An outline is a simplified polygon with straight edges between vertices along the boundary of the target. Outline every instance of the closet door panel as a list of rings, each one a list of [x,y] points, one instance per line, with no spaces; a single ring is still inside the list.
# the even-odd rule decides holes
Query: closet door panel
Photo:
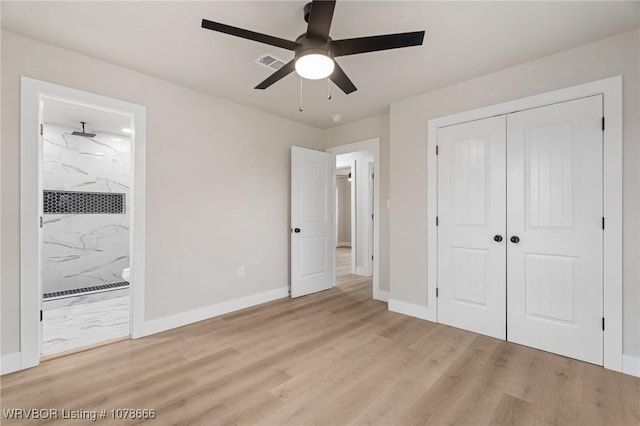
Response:
[[[602,222],[603,201],[602,164],[602,99],[600,95],[507,115],[507,230],[509,239],[507,252],[508,340],[601,365],[602,361],[602,245],[603,241]]]
[[[505,116],[499,116],[443,128],[438,130],[438,305],[438,322],[499,338],[505,339],[505,278],[505,207]],[[503,241],[493,240],[498,235]]]

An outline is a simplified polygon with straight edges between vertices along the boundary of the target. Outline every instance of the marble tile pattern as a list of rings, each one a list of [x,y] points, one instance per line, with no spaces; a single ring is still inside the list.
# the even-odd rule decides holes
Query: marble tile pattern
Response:
[[[95,137],[89,138],[71,135],[73,128],[52,123],[44,123],[43,140],[43,190],[51,190],[126,193],[126,214],[46,214],[43,218],[43,244],[42,248],[43,266],[43,292],[46,293],[122,281],[122,270],[129,266],[130,159],[130,138],[98,132]]]
[[[84,303],[72,303],[67,306],[50,309],[43,309],[42,335],[42,355],[49,355],[80,348],[113,339],[129,335],[130,309],[130,299],[129,295],[93,301],[92,297],[97,295],[85,296]],[[78,295],[78,300],[83,297]]]

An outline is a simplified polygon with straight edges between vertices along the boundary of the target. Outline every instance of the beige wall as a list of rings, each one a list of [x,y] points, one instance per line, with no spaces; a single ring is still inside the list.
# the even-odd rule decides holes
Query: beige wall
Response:
[[[113,65],[2,31],[2,207],[2,274],[1,289],[2,355],[19,351],[19,136],[20,75],[26,76],[147,106],[147,258],[146,319],[153,319],[288,285],[290,145],[323,149],[323,131],[185,88]],[[236,270],[240,264],[246,265],[246,276],[238,279]]]
[[[639,135],[639,87],[640,83],[639,32],[634,31],[497,72],[392,104],[390,111],[390,195],[391,199],[390,234],[391,298],[423,306],[427,305],[427,202],[427,155],[427,121],[431,119],[617,75],[623,75],[624,95],[624,165],[623,175],[624,195],[624,259],[624,304],[623,309],[624,325],[624,354],[640,356],[640,210],[639,206],[640,182],[638,170],[640,164]]]
[[[389,198],[389,114],[383,114],[352,123],[326,130],[324,137],[326,148],[377,138],[380,138],[380,165],[376,175],[380,180],[380,251],[379,266],[380,270],[379,287],[381,291],[389,291],[389,210],[386,203]]]

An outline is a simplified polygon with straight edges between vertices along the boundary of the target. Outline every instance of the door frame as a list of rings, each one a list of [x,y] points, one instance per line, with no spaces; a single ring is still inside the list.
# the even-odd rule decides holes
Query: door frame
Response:
[[[622,94],[622,76],[613,77],[468,111],[454,114],[428,121],[427,160],[427,260],[428,274],[427,279],[428,303],[425,319],[437,322],[437,301],[436,297],[438,256],[436,219],[438,212],[437,183],[437,132],[439,128],[462,123],[573,100],[595,95],[603,95],[603,113],[606,118],[606,127],[603,133],[603,173],[604,185],[603,210],[606,221],[603,238],[604,249],[603,264],[603,314],[606,319],[603,342],[604,368],[616,371],[622,371],[622,351],[623,347],[622,330],[623,283],[622,278],[622,201],[623,133]]]
[[[145,198],[146,164],[146,107],[135,104],[22,76],[21,83],[20,164],[20,344],[21,370],[38,365],[40,361],[41,328],[39,319],[42,299],[41,264],[41,230],[39,226],[42,198],[42,140],[39,132],[42,112],[41,103],[44,98],[129,116],[131,120],[131,191],[130,224],[131,310],[130,333],[132,338],[144,336],[145,256]]]
[[[380,301],[388,302],[389,291],[382,291],[379,287],[379,282],[380,270],[379,266],[380,240],[380,180],[377,176],[373,178],[374,184],[374,214],[373,227],[374,231],[373,246],[374,251],[372,288],[373,298]],[[327,148],[326,151],[337,155],[342,154],[346,154],[359,151],[368,150],[373,152],[375,174],[380,175],[380,138],[374,138],[358,142]],[[352,233],[355,229],[352,225]],[[352,245],[355,243],[352,237]],[[354,191],[352,191],[352,198],[354,195]],[[352,210],[352,218],[354,213]],[[354,173],[354,168],[351,173]]]
[[[367,238],[368,236],[367,247],[368,252],[367,255],[367,269],[373,276],[373,263],[375,258],[374,251],[374,247],[372,235],[375,237],[375,233],[376,233],[374,225],[375,213],[375,203],[376,199],[375,192],[375,167],[376,165],[375,160],[366,162],[367,167],[368,185],[368,195],[367,206],[368,210],[367,215],[368,224],[367,229]],[[369,216],[371,217],[371,221],[369,221]]]
[[[356,274],[356,259],[353,255],[356,243],[355,239],[356,231],[356,217],[355,213],[356,209],[356,192],[355,188],[356,178],[356,174],[355,170],[356,164],[355,160],[352,160],[348,162],[349,164],[350,172],[352,176],[350,184],[350,219],[349,217],[350,225],[350,233],[351,263],[350,267],[351,271],[351,274]],[[336,243],[340,243],[340,241],[336,240]],[[340,167],[341,169],[347,167]],[[339,154],[335,156],[337,158]]]

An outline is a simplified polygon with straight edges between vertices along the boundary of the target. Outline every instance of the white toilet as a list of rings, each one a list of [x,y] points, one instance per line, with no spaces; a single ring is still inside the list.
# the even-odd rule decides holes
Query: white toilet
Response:
[[[124,268],[122,272],[122,279],[125,281],[130,282],[130,267],[126,267],[128,268]]]

